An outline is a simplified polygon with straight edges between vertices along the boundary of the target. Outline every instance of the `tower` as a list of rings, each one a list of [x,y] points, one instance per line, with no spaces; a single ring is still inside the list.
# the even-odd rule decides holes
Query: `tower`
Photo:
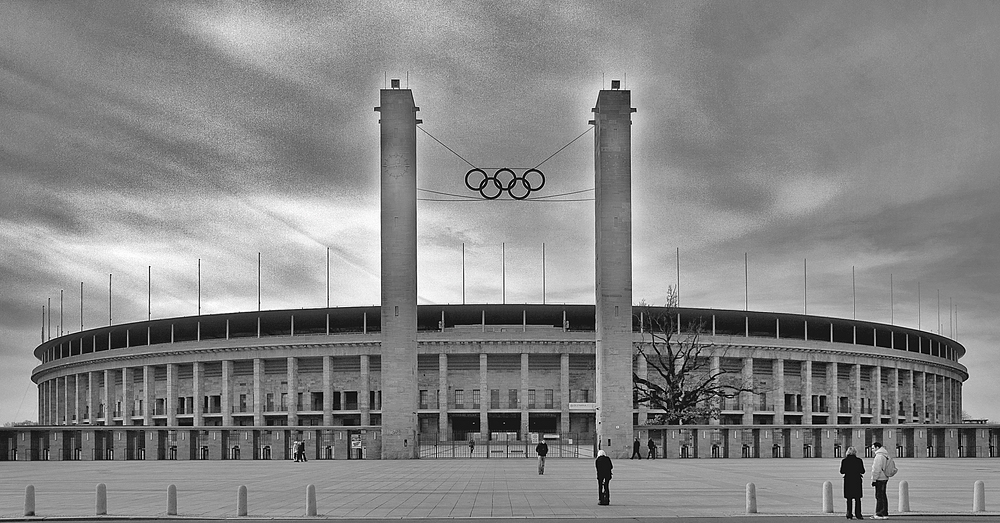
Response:
[[[595,126],[596,323],[596,384],[597,408],[596,417],[599,446],[611,457],[629,457],[633,433],[632,376],[632,287],[631,264],[631,122],[630,91],[620,89],[618,80],[612,80],[612,90],[601,90],[594,110],[595,119],[590,122]]]
[[[417,407],[418,403],[416,371],[417,367],[417,279],[416,152],[416,125],[422,122],[414,117],[419,108],[414,105],[411,89],[399,89],[399,79],[392,79],[391,89],[380,90],[380,106],[374,109],[380,113],[381,188],[381,350],[382,418],[382,459],[416,458]]]

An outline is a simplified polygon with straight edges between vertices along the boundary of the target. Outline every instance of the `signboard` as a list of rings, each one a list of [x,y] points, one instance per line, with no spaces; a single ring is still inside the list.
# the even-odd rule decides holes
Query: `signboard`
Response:
[[[587,402],[575,403],[571,402],[569,405],[569,411],[583,411],[592,412],[596,410],[596,403],[592,402]]]
[[[362,449],[362,443],[360,434],[351,434],[351,449]]]

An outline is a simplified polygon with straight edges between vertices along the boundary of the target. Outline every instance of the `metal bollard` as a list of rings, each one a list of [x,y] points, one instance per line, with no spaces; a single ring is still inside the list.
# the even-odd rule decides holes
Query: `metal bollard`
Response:
[[[237,516],[247,516],[247,503],[248,493],[246,485],[241,485],[238,490],[237,509]]]
[[[168,486],[167,493],[167,515],[177,515],[177,495],[176,486],[172,484]]]
[[[107,515],[107,489],[105,484],[101,483],[96,486],[96,515]]]
[[[306,487],[306,516],[317,516],[316,490],[314,485],[311,484]]]
[[[33,485],[27,485],[25,489],[24,508],[24,516],[35,516],[35,490]]]
[[[834,513],[833,502],[833,484],[829,481],[823,482],[822,505],[822,509],[823,513]]]
[[[746,513],[750,514],[753,513],[757,513],[757,506],[755,489],[755,485],[751,482],[746,484]]]
[[[909,498],[908,489],[908,482],[904,480],[905,481],[900,481],[898,489],[898,512],[909,512],[910,510]]]
[[[974,483],[974,495],[973,512],[986,512],[985,503],[985,485],[983,481],[979,480]]]

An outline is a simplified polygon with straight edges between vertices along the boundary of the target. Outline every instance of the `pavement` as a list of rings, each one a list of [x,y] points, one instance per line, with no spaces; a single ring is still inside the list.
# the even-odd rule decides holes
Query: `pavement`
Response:
[[[662,520],[693,522],[759,522],[761,518],[780,518],[784,521],[844,521],[844,508],[838,459],[721,459],[615,460],[610,506],[598,506],[595,468],[591,459],[548,458],[544,475],[538,475],[535,459],[470,459],[466,458],[393,461],[188,461],[118,462],[0,462],[0,521],[30,520],[67,521],[91,519],[217,521],[223,519],[280,521],[314,519],[306,516],[307,485],[315,485],[318,518],[371,522],[380,520],[463,521],[506,521],[518,519],[564,523],[575,521],[653,522]],[[888,485],[891,520],[901,521],[953,521],[1000,522],[1000,459],[896,459],[900,472]],[[986,512],[972,514],[975,480],[985,481]],[[96,485],[107,485],[107,516],[96,517]],[[900,480],[907,482],[911,512],[897,512]],[[35,517],[24,517],[25,486],[35,487]],[[823,482],[832,481],[834,514],[823,513]],[[176,485],[178,516],[167,516],[167,487]],[[755,484],[757,513],[746,514],[746,484]],[[237,517],[237,493],[240,486],[247,486],[247,516]],[[873,490],[868,488],[863,499],[863,512],[870,516],[874,507]]]

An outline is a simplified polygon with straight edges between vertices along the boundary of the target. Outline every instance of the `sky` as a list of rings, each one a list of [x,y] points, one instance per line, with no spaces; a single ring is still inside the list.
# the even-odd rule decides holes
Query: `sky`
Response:
[[[1000,147],[1000,4],[993,2],[802,2],[447,2],[368,0],[332,3],[8,1],[0,3],[0,334],[0,423],[38,419],[33,349],[47,338],[106,325],[201,314],[257,310],[259,252],[262,309],[325,307],[349,306],[379,303],[379,92],[392,77],[411,89],[423,123],[417,139],[418,232],[418,295],[421,303],[463,303],[463,244],[466,303],[594,303],[594,137],[588,126],[599,90],[620,78],[632,96],[633,298],[663,305],[669,286],[679,285],[681,306],[793,312],[893,323],[951,336],[967,347],[964,409],[971,417],[1000,420],[993,380],[1000,377],[1000,351],[996,346],[1000,290]],[[474,199],[463,181],[469,166],[526,168],[540,164],[547,184],[528,201]]]

